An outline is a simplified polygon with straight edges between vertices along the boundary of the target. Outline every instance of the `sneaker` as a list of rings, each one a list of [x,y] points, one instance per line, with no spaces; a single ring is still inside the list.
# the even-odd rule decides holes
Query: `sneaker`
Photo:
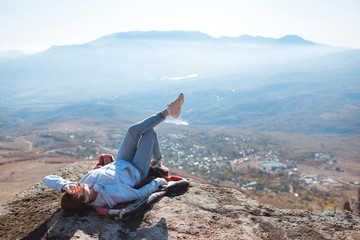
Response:
[[[181,107],[184,102],[184,94],[182,93],[180,93],[177,99],[171,103],[167,105],[170,116],[175,117],[173,118],[178,118],[181,112]]]

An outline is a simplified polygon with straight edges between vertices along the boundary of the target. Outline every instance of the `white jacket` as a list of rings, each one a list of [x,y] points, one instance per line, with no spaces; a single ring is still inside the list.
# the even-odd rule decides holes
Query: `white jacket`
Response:
[[[150,183],[138,189],[134,189],[133,187],[138,184],[141,180],[140,174],[136,168],[129,162],[122,160],[118,160],[98,169],[89,171],[79,182],[87,184],[91,187],[98,193],[97,199],[88,205],[95,206],[110,207],[110,208],[119,203],[128,202],[134,200],[146,198],[156,191],[163,182],[162,178],[157,178]],[[45,176],[43,180],[46,185],[60,192],[62,188],[65,184],[74,183],[74,182],[67,180],[55,175]]]

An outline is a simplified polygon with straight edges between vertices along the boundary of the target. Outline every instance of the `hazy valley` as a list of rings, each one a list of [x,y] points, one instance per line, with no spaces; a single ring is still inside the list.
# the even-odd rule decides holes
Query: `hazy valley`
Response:
[[[205,182],[221,186],[229,186],[239,189],[252,198],[257,198],[260,202],[269,203],[278,207],[311,209],[332,208],[342,208],[345,201],[349,201],[352,207],[356,209],[358,183],[360,168],[358,162],[358,153],[359,145],[358,136],[321,135],[285,134],[270,132],[252,132],[229,127],[206,127],[187,125],[176,125],[170,121],[158,127],[165,165],[171,168],[174,174],[186,176]],[[1,135],[0,151],[2,172],[1,177],[2,188],[7,190],[2,199],[3,203],[17,192],[39,180],[45,175],[71,162],[78,161],[97,161],[97,156],[102,153],[110,153],[115,155],[128,126],[128,123],[120,122],[107,118],[83,117],[66,117],[56,121],[52,120],[24,129],[20,132]],[[281,167],[263,167],[267,164],[281,164]]]

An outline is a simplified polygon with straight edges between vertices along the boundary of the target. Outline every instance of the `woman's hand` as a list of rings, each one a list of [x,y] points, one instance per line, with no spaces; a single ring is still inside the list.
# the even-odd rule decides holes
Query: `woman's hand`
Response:
[[[162,180],[162,184],[160,185],[167,185],[169,183],[163,178],[158,178]]]
[[[82,186],[81,188],[80,184],[65,184],[62,188],[61,190],[66,192],[70,194],[74,194],[78,192],[82,191]]]

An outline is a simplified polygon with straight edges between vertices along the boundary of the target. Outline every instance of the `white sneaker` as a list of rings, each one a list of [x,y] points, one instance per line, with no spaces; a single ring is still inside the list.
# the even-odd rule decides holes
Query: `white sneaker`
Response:
[[[177,99],[171,103],[167,105],[168,107],[167,109],[170,115],[171,116],[177,119],[181,112],[181,107],[184,102],[184,94],[182,93],[180,93]]]

